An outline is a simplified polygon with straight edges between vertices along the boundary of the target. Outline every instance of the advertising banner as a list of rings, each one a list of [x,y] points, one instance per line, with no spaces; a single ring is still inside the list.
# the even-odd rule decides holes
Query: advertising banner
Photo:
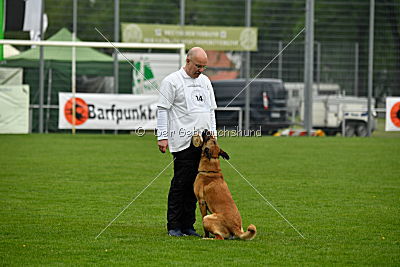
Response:
[[[158,24],[144,24],[122,23],[121,25],[123,42],[144,43],[185,43],[187,50],[198,45],[206,50],[225,51],[257,51],[257,45],[258,29],[254,27],[236,27],[214,26],[185,26]]]
[[[386,100],[386,126],[385,130],[388,131],[400,131],[400,97],[387,97]]]
[[[95,94],[77,93],[75,96],[75,104],[76,108],[75,121],[75,129],[93,129],[116,130],[135,130],[139,129],[154,130],[156,127],[156,116],[158,95],[140,95],[118,94]],[[72,117],[73,115],[72,105],[73,105],[72,93],[59,93],[59,129],[71,129],[73,121]]]
[[[29,129],[29,85],[0,85],[0,133],[10,133],[15,134],[28,133]]]

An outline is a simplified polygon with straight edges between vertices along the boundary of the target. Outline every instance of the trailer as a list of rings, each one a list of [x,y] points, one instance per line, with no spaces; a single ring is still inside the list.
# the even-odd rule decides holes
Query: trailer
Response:
[[[368,132],[367,123],[368,125],[368,99],[363,97],[357,97],[337,95],[326,95],[322,96],[313,96],[312,117],[312,127],[315,129],[320,129],[324,131],[326,135],[336,135],[337,133],[341,133],[346,136],[367,136]],[[376,118],[376,113],[374,110],[374,99],[371,104],[371,110],[373,111],[372,132],[376,126],[375,116]],[[301,109],[301,119],[304,120],[304,102],[302,102]]]

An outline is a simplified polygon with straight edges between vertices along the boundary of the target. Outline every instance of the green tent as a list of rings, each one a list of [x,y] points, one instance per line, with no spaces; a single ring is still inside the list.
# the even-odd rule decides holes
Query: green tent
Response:
[[[98,92],[103,93],[112,91],[114,70],[113,67],[113,58],[92,48],[86,47],[76,47],[76,54],[77,92]],[[53,105],[58,104],[58,92],[71,92],[71,75],[72,47],[44,47],[45,72],[44,95],[44,104],[49,103]],[[40,47],[35,47],[7,59],[1,63],[0,67],[19,67],[23,68],[23,74],[24,84],[30,84],[30,104],[39,104],[39,63]],[[119,93],[132,93],[132,66],[127,62],[119,62]],[[72,34],[67,29],[63,28],[47,40],[54,41],[72,41]],[[48,128],[52,131],[57,129],[58,114],[51,112],[50,125]],[[37,110],[34,110],[33,119],[33,130],[36,130],[38,118],[36,114]]]

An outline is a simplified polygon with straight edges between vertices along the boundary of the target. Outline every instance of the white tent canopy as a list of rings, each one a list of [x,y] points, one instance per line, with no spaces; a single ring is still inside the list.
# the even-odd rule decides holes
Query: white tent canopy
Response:
[[[5,44],[3,49],[4,53],[4,58],[6,58],[20,54],[20,51],[14,47],[10,45],[6,44]]]

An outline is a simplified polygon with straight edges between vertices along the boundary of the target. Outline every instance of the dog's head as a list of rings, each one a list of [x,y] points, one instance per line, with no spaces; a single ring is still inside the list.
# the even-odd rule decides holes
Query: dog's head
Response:
[[[204,130],[202,134],[203,143],[202,148],[202,156],[204,156],[208,158],[208,159],[215,158],[219,158],[219,156],[220,156],[225,159],[229,160],[229,156],[226,152],[221,149],[220,148],[215,137],[214,137],[210,131],[206,130]]]

